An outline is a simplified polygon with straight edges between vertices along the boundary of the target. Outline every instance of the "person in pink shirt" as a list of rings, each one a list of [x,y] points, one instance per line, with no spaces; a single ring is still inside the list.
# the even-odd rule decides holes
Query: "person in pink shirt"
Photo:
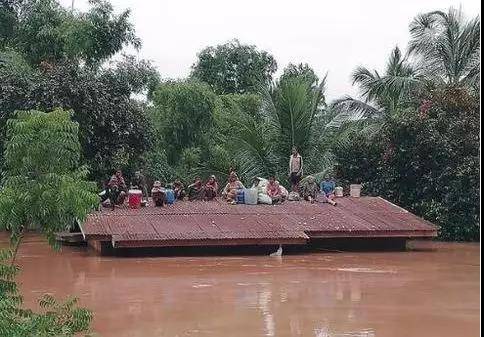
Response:
[[[271,176],[266,187],[266,192],[268,196],[272,199],[272,204],[275,204],[280,203],[283,201],[283,197],[282,190],[278,182],[276,181],[274,176]]]

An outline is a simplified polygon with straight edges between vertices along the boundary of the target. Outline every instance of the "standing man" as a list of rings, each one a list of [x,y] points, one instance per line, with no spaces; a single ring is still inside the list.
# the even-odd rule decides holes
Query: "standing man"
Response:
[[[289,178],[291,185],[291,191],[294,192],[299,192],[299,183],[303,174],[303,160],[296,147],[294,146],[293,145],[292,152],[292,153],[289,160]]]

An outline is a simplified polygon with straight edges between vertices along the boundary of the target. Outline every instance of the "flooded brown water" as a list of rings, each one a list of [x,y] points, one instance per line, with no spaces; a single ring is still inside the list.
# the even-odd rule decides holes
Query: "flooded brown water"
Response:
[[[47,292],[62,297],[73,294],[79,297],[81,304],[93,310],[95,318],[92,328],[103,337],[196,336],[227,337],[232,336],[299,336],[332,337],[340,336],[383,337],[425,336],[430,337],[473,337],[479,335],[480,275],[479,245],[451,243],[413,243],[424,250],[405,252],[316,253],[285,256],[279,258],[264,256],[216,257],[153,257],[133,258],[99,257],[84,248],[64,247],[61,252],[55,252],[39,237],[28,237],[20,250],[18,261],[22,268],[19,279],[28,306],[35,307],[35,299]]]

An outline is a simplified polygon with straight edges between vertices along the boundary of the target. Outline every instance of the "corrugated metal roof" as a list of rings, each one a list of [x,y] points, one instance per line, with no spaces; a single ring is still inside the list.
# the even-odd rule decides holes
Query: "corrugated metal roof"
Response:
[[[381,198],[373,197],[340,198],[336,207],[326,203],[286,202],[280,205],[230,205],[222,201],[200,202],[180,202],[160,208],[150,206],[139,209],[120,208],[115,210],[105,209],[91,214],[82,226],[86,239],[112,241],[114,246],[142,246],[226,244],[265,244],[284,243],[303,244],[311,237],[344,237],[361,236],[365,237],[398,236],[435,236],[437,228],[428,222]]]

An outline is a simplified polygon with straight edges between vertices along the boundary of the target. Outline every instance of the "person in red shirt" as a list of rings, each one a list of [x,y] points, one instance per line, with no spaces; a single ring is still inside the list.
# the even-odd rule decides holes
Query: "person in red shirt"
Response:
[[[278,182],[276,181],[274,176],[271,176],[266,187],[266,192],[268,196],[272,199],[272,204],[276,204],[281,202],[283,201],[283,197],[282,190]]]

